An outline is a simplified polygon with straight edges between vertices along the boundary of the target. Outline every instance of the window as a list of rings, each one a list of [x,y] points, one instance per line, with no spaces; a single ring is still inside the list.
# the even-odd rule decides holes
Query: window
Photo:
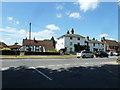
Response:
[[[80,40],[80,38],[77,39]]]
[[[70,53],[72,50],[72,48],[70,48]]]
[[[70,42],[70,45],[72,45],[72,42]]]
[[[77,44],[80,45],[80,43]]]
[[[95,43],[93,43],[93,46],[95,46]]]
[[[69,38],[72,40],[72,37]]]

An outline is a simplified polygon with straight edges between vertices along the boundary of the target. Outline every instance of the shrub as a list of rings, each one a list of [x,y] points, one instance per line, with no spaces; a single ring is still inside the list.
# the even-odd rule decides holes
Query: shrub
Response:
[[[60,53],[58,52],[25,52],[25,55],[60,55]]]
[[[12,50],[9,48],[3,48],[0,50]]]
[[[51,49],[46,52],[59,52],[55,49]]]
[[[65,55],[70,55],[70,53],[69,52],[65,52]]]

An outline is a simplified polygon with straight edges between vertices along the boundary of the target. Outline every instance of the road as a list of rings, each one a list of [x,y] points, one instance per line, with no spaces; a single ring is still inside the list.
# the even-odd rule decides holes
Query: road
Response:
[[[63,68],[73,67],[84,66],[88,66],[101,65],[109,63],[116,62],[116,58],[118,57],[112,57],[108,58],[88,58],[80,59],[82,58],[67,59],[5,59],[1,60],[2,64],[2,68],[3,70],[8,68],[11,67],[25,66],[30,67],[34,67],[39,68],[37,67],[44,68],[56,69]]]
[[[13,59],[7,59],[1,60],[2,64],[2,87],[5,88],[119,88],[120,78],[118,73],[120,66],[116,64],[115,63],[116,57],[112,57],[108,58],[98,58],[76,59],[78,58],[72,59]]]

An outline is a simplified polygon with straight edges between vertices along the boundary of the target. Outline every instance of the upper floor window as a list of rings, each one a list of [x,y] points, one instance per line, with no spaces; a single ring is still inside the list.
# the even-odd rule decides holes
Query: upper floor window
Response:
[[[72,42],[70,42],[70,45],[72,45]]]
[[[95,43],[93,43],[93,46],[95,46]]]
[[[71,40],[74,38],[70,37]]]
[[[79,40],[80,40],[79,36],[78,39]]]

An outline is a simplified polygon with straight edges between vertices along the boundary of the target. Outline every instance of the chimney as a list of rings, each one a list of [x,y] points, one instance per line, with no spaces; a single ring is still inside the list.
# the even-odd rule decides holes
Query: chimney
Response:
[[[67,34],[70,34],[68,29]]]
[[[85,37],[88,39],[86,40],[89,40],[89,36]]]
[[[74,34],[74,29],[72,27],[71,32],[71,34]]]
[[[95,40],[95,38],[92,39]]]
[[[35,42],[35,38],[34,36],[34,40]]]
[[[13,45],[17,45],[18,43],[17,42]]]
[[[27,40],[27,37],[24,39]]]
[[[102,37],[101,40],[102,42],[105,41],[105,37]]]

